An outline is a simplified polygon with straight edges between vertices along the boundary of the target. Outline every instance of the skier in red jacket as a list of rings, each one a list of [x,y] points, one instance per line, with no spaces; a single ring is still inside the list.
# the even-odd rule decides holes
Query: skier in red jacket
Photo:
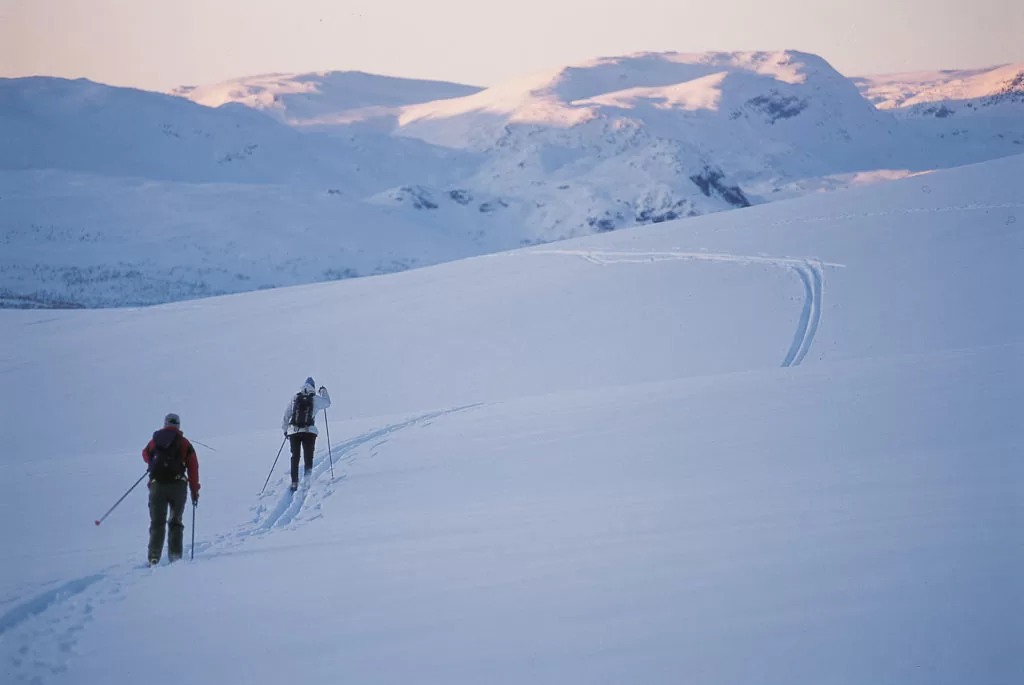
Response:
[[[171,563],[180,559],[183,553],[183,514],[189,489],[193,505],[197,505],[200,487],[197,455],[190,441],[182,435],[179,415],[171,413],[166,415],[163,429],[154,432],[152,439],[142,451],[142,457],[149,467],[149,504],[151,524],[148,551],[148,563],[153,566],[159,562],[162,553],[165,535],[165,529],[169,530],[168,541],[168,558]]]

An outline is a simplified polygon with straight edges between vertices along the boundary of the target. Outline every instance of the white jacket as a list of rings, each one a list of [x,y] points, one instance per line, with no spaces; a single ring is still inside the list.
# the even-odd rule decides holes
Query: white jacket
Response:
[[[319,434],[315,425],[307,427],[297,427],[290,425],[291,418],[293,413],[295,397],[293,396],[289,402],[283,417],[282,428],[288,436],[298,433],[306,433]],[[331,400],[326,388],[322,388],[318,394],[314,395],[313,400],[313,405],[314,421],[317,413],[330,407],[331,405]],[[304,386],[303,391],[310,387]]]

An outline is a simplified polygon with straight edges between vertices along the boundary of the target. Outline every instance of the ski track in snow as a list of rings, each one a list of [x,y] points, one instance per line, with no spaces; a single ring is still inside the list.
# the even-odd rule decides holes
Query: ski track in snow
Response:
[[[24,600],[10,603],[10,608],[0,616],[0,653],[7,682],[37,685],[67,672],[68,661],[74,657],[79,634],[91,622],[94,610],[98,606],[123,599],[127,589],[154,573],[166,572],[166,558],[159,566],[151,568],[137,561],[127,561],[94,574],[67,581]],[[272,506],[256,504],[254,519],[233,532],[219,535],[211,541],[196,541],[195,555],[202,560],[237,553],[236,549],[255,537],[282,530],[292,530],[297,526],[320,518],[324,500],[335,492],[334,485],[348,476],[342,470],[360,461],[359,448],[369,444],[370,458],[395,433],[414,426],[427,427],[439,418],[480,406],[475,404],[421,414],[404,421],[372,430],[331,446],[329,458],[327,449],[317,451],[311,476],[301,483],[298,492],[289,492],[290,476],[277,479],[272,490],[261,496],[260,500],[276,500]],[[335,478],[330,478],[331,456],[334,460]]]
[[[65,582],[57,587],[42,593],[25,602],[19,604],[0,617],[0,637],[33,616],[42,613],[55,604],[68,599],[83,592],[92,585],[105,577],[102,573],[89,576]]]
[[[798,275],[805,289],[804,304],[791,348],[782,363],[783,367],[799,365],[803,360],[808,352],[814,339],[820,320],[821,314],[823,279],[820,266],[808,261],[803,267],[795,265],[791,267]]]
[[[697,260],[746,264],[763,264],[788,269],[796,273],[804,289],[804,302],[792,343],[780,366],[787,367],[799,365],[806,356],[812,344],[821,319],[825,267],[846,268],[843,264],[824,262],[817,259],[736,255],[721,253],[670,251],[649,251],[645,252],[572,250],[534,250],[523,254],[560,255],[580,257],[594,264],[602,266],[618,264],[638,264],[670,261]]]

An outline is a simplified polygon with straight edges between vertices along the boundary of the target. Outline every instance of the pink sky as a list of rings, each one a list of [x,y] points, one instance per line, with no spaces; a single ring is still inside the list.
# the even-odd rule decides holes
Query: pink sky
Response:
[[[971,68],[1024,60],[1024,0],[856,0],[729,0],[721,2],[670,0],[521,0],[499,3],[486,0],[287,0],[0,0],[0,76],[47,75],[88,78],[107,83],[160,90],[260,73],[355,69],[376,73],[489,85],[513,76],[583,60],[640,51],[769,50],[789,48],[818,53],[847,75],[950,68]]]

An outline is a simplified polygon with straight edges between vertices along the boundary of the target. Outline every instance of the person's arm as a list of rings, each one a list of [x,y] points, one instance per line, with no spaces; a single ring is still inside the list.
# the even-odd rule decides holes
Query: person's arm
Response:
[[[152,451],[155,445],[153,439],[142,449],[142,457],[144,462],[148,464],[152,455]]]
[[[288,429],[291,419],[293,411],[294,405],[294,396],[289,402],[287,406],[283,417],[282,424],[282,430],[287,434]]]
[[[197,503],[200,487],[199,478],[198,461],[196,453],[190,442],[187,442],[186,465],[188,481],[191,493],[193,503]]]
[[[315,413],[328,408],[331,406],[331,398],[325,386],[321,386],[318,395],[314,397],[314,413]]]

